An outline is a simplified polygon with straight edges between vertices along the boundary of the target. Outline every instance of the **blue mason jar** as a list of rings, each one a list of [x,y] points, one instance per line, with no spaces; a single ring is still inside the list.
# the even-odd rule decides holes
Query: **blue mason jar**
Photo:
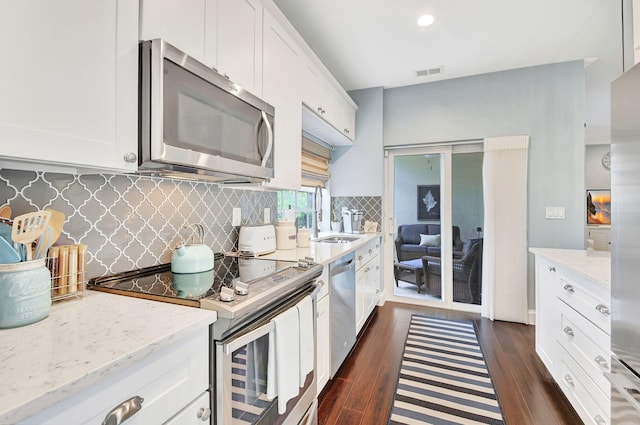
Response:
[[[30,261],[7,264],[0,264],[0,328],[12,328],[31,324],[41,320],[48,316],[51,305],[51,278],[44,259]]]

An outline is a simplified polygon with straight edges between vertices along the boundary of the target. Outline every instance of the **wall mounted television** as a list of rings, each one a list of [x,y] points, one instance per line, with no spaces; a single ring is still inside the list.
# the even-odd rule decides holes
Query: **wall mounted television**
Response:
[[[588,189],[586,195],[586,221],[588,225],[611,225],[611,191],[607,189]]]

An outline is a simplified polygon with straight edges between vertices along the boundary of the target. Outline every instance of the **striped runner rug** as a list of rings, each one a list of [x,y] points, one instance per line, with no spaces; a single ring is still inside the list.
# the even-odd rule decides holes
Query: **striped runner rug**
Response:
[[[473,322],[460,321],[413,315],[411,320],[400,369],[396,392],[388,424],[504,424],[500,407],[475,332]]]

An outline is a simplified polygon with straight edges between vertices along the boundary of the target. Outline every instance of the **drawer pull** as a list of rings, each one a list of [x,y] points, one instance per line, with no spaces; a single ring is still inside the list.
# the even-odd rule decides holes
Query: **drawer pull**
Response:
[[[601,357],[603,356],[597,355],[599,356],[596,356],[594,360],[595,360],[598,365],[603,368],[608,369],[609,367],[608,363],[605,358]]]
[[[565,382],[572,387],[576,386],[575,385],[573,378],[569,375],[565,375],[564,378]]]
[[[603,304],[599,304],[594,308],[602,314],[606,316],[610,316],[611,313],[609,307]]]
[[[575,290],[573,286],[569,284],[565,284],[567,285],[564,285],[563,289],[569,293],[572,294],[576,291]]]
[[[361,255],[360,256],[359,254],[358,259],[360,262],[363,258],[363,256]]]
[[[134,396],[118,405],[108,413],[102,423],[102,425],[119,425],[121,424],[141,410],[144,399],[138,396]]]
[[[549,266],[548,269],[550,272],[555,272],[556,270],[557,269],[553,266]]]
[[[572,328],[568,326],[566,326],[563,330],[566,334],[572,337],[574,336],[574,332]]]
[[[369,249],[368,252],[370,254],[372,254],[373,250],[371,249]]]
[[[596,415],[594,418],[595,423],[598,425],[606,425],[607,423],[600,415]]]
[[[202,407],[198,410],[197,414],[197,418],[204,422],[209,420],[208,419],[210,418],[211,414],[211,410],[210,408],[206,408]]]

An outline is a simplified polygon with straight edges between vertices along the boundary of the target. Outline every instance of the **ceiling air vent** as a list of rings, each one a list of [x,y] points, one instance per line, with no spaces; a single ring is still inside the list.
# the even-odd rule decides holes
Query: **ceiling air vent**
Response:
[[[417,78],[418,77],[420,77],[432,75],[439,74],[443,73],[444,69],[444,65],[439,67],[416,71]]]

